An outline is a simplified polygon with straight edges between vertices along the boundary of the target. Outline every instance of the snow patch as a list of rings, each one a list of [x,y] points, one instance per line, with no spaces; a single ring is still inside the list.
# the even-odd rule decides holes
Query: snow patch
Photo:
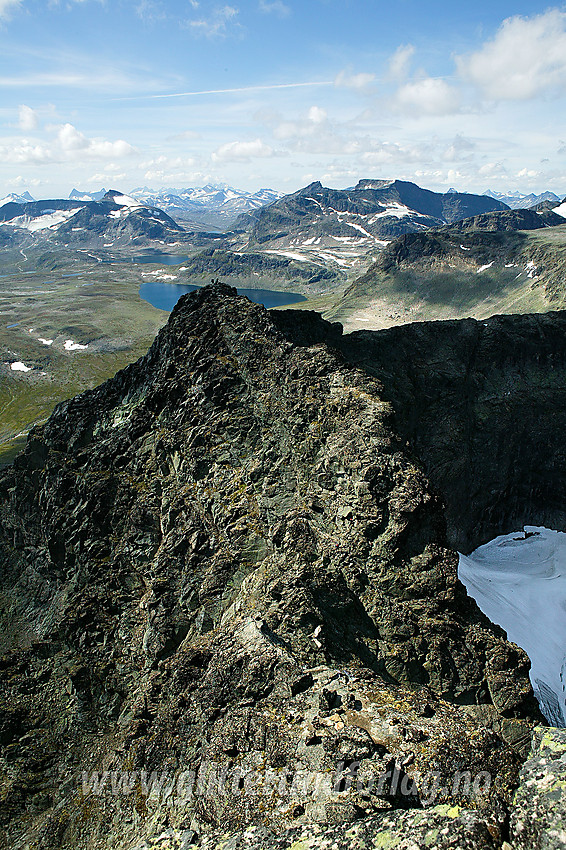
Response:
[[[477,274],[479,274],[490,268],[494,265],[493,261],[488,264],[482,266],[477,269]]]
[[[390,217],[402,218],[408,215],[414,215],[415,211],[397,202],[394,202],[386,207],[384,211],[373,216],[369,222],[370,225],[381,218]]]
[[[31,232],[36,232],[45,229],[54,229],[77,213],[82,208],[77,208],[70,210],[57,210],[35,217],[30,217],[25,215],[19,216],[3,224],[13,226],[25,229]]]
[[[11,371],[27,372],[31,371],[31,368],[26,366],[23,362],[19,361],[15,361],[10,364]]]
[[[43,344],[47,346],[51,346],[53,344],[54,340],[52,339],[47,339],[39,337],[38,340],[39,341]]]
[[[529,278],[533,278],[536,274],[537,272],[537,268],[535,263],[531,260],[526,264],[525,269]]]
[[[553,208],[552,212],[553,212],[565,218],[566,218],[566,202],[561,203],[558,207]]]
[[[541,527],[526,526],[527,537],[521,532],[500,536],[466,556],[460,555],[459,577],[481,609],[488,617],[507,631],[509,639],[523,648],[531,659],[531,680],[542,711],[553,725],[564,726],[566,715],[566,621],[564,614],[566,603],[566,534]]]
[[[71,339],[67,339],[64,344],[64,348],[66,351],[85,350],[88,348],[88,345],[83,345],[76,343]]]
[[[300,261],[305,262],[309,262],[308,258],[301,255],[301,254],[290,251],[287,251],[279,249],[270,249],[265,251],[265,253],[274,254],[283,256]]]
[[[361,226],[360,225],[355,223],[347,222],[346,224],[351,227],[357,230],[367,237],[371,239],[373,239],[373,238],[372,234],[371,234]]]
[[[139,208],[142,206],[139,201],[130,196],[124,195],[117,195],[113,197],[113,202],[120,206],[129,207]]]

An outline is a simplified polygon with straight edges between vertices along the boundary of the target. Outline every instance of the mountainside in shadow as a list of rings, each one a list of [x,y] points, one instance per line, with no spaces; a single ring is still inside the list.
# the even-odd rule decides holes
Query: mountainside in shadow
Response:
[[[448,507],[448,539],[472,545],[488,531],[522,516],[516,502],[502,502],[514,487],[531,498],[523,507],[561,519],[561,489],[554,486],[564,467],[565,317],[509,317],[507,324],[466,322],[396,329],[396,333],[342,336],[341,329],[308,312],[268,312],[221,284],[182,298],[146,356],[103,385],[57,407],[47,425],[32,430],[25,451],[0,477],[1,655],[0,728],[4,846],[97,848],[207,845],[208,836],[255,827],[260,847],[289,846],[295,834],[332,835],[341,848],[354,827],[375,834],[392,829],[436,847],[501,847],[521,759],[527,754],[533,722],[542,720],[528,680],[528,657],[483,616],[457,579],[457,553],[448,546],[444,508],[422,471],[429,466]],[[490,773],[490,788],[471,797],[453,779],[459,771]],[[541,415],[537,433],[548,460],[540,473],[540,452],[519,451],[524,430],[537,414]],[[146,777],[154,770],[167,772],[176,792],[148,794]],[[306,772],[323,784],[316,794],[288,790],[287,781]],[[181,778],[204,774],[209,776],[199,793],[179,793]],[[461,460],[468,463],[463,481],[442,472]],[[548,393],[539,385],[553,364]],[[217,790],[221,770],[232,790]],[[484,469],[500,461],[499,478]],[[431,798],[430,774],[439,777]],[[553,463],[555,479],[543,480]]]

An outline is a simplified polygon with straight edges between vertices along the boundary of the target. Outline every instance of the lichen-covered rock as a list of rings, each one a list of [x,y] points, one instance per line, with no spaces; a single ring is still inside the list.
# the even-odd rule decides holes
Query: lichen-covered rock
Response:
[[[192,832],[179,833],[165,831],[154,839],[139,845],[135,850],[192,850],[197,846],[202,850],[320,850],[331,847],[335,850],[422,850],[491,850],[502,847],[500,824],[472,811],[461,810],[456,806],[441,805],[424,812],[396,811],[379,818],[371,818],[357,823],[326,828],[314,826],[293,828],[277,835],[264,828],[252,827],[237,834],[216,833],[195,843]]]
[[[535,729],[530,756],[521,771],[519,788],[515,796],[511,819],[511,839],[513,850],[553,850],[566,846],[566,729],[542,728]]]
[[[313,314],[272,315],[223,285],[182,298],[146,356],[105,384],[58,407],[47,424],[32,431],[25,451],[0,478],[1,641],[0,678],[1,812],[5,847],[129,848],[168,829],[206,834],[221,829],[237,833],[251,824],[278,833],[296,825],[353,823],[403,809],[463,805],[481,810],[478,820],[503,818],[534,721],[541,719],[528,680],[528,659],[478,609],[457,580],[457,554],[447,547],[442,505],[396,429],[380,383],[335,350],[340,331]],[[324,789],[338,772],[338,787],[297,800],[288,791],[294,777],[307,775]],[[224,770],[240,792],[252,781],[255,793],[219,793],[217,783]],[[204,772],[213,786],[185,794],[187,777]],[[156,772],[173,791],[150,794],[147,777]],[[473,787],[481,773],[489,773],[489,787]]]

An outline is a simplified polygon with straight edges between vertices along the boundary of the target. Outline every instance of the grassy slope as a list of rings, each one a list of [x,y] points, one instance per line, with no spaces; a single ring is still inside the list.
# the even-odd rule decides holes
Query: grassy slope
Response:
[[[0,464],[7,462],[21,445],[22,435],[34,424],[47,418],[57,403],[100,383],[146,352],[157,331],[165,322],[168,314],[154,308],[139,298],[139,267],[84,264],[81,268],[24,274],[16,272],[0,278]],[[87,350],[65,351],[64,344],[67,339],[89,346]],[[32,371],[24,373],[12,371],[8,365],[15,361],[23,361]],[[37,337],[55,340],[52,346],[43,345]]]
[[[464,266],[459,256],[457,263],[431,261],[430,258],[384,271],[371,270],[360,278],[339,297],[332,295],[317,301],[326,319],[341,321],[348,330],[360,328],[380,328],[411,321],[471,317],[483,319],[495,314],[539,312],[566,308],[566,226],[521,233],[520,244],[513,258],[513,267],[505,267],[510,258],[500,259],[498,245],[493,266],[478,273],[477,265]],[[314,300],[301,304],[302,309],[316,309]],[[534,276],[526,267],[529,262],[534,262],[538,270]],[[458,236],[459,241],[466,240],[466,236]]]

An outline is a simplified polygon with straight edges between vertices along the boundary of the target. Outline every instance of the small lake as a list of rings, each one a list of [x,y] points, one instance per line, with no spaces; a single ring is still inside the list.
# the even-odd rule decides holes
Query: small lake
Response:
[[[181,296],[201,288],[195,285],[185,284],[174,284],[165,282],[154,281],[141,284],[139,291],[140,297],[156,308],[171,312]],[[267,308],[289,305],[306,300],[305,296],[295,293],[274,290],[256,289],[238,289],[238,293],[245,296],[255,303],[263,304]]]

